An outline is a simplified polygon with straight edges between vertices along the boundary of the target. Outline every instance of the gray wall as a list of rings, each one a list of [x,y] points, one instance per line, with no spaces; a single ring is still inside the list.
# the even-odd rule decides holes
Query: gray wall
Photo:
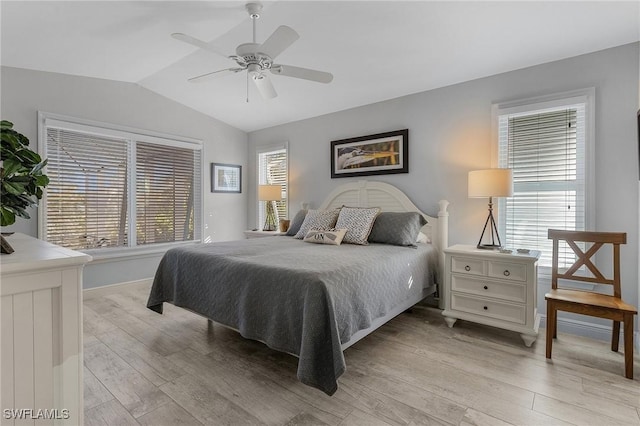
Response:
[[[159,95],[135,84],[7,67],[2,67],[0,79],[1,95],[0,107],[3,119],[12,121],[16,129],[28,137],[34,150],[38,149],[37,130],[37,112],[42,111],[198,139],[204,142],[204,169],[203,180],[204,202],[204,239],[210,241],[240,239],[247,220],[246,215],[247,198],[245,189],[242,194],[214,194],[210,192],[209,162],[218,162],[240,164],[246,172],[247,146],[247,137],[246,133]],[[86,267],[84,282],[85,288],[149,278],[153,276],[161,254],[133,260],[96,261]],[[16,224],[5,229],[37,236],[37,210],[33,209],[30,220],[18,219]]]
[[[628,233],[628,243],[622,250],[623,296],[630,304],[638,300],[638,192],[637,188],[638,168],[636,113],[638,102],[639,44],[635,43],[615,48],[510,72],[314,118],[249,133],[249,200],[255,200],[255,147],[285,140],[289,141],[290,159],[290,214],[294,215],[302,201],[308,201],[317,206],[334,187],[357,178],[330,179],[329,141],[405,128],[409,129],[410,173],[371,178],[393,184],[405,192],[419,208],[431,215],[437,214],[437,200],[444,198],[450,200],[450,244],[463,243],[476,244],[486,216],[486,200],[467,198],[467,173],[471,170],[491,167],[491,104],[590,87],[596,88],[595,172],[596,176],[596,230],[624,231]],[[541,282],[538,293],[538,306],[544,313],[544,294],[549,285]],[[255,202],[249,201],[248,227],[255,226]]]

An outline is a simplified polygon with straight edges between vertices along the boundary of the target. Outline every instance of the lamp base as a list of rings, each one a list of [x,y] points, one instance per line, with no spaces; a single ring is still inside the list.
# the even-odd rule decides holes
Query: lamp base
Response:
[[[494,250],[498,250],[502,248],[502,246],[498,232],[497,226],[494,219],[492,211],[493,211],[493,206],[492,197],[489,197],[488,212],[488,216],[486,221],[480,238],[477,245],[478,249]],[[489,232],[491,236],[491,244],[482,244],[483,239],[486,231],[489,226]],[[497,244],[495,243],[497,238]]]
[[[493,250],[499,250],[503,247],[501,245],[491,244],[480,244],[476,246],[478,249]]]
[[[266,215],[265,222],[262,229],[264,231],[276,231],[277,227],[275,211],[272,204],[272,201],[266,201]]]

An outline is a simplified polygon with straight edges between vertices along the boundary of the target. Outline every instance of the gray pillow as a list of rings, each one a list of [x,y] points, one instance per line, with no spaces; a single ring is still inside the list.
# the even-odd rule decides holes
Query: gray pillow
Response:
[[[403,246],[414,246],[420,230],[427,222],[423,216],[416,212],[382,212],[377,216],[370,234],[367,241],[374,243],[380,243]]]
[[[298,232],[302,224],[303,223],[307,213],[307,209],[301,209],[296,215],[293,219],[290,224],[290,226],[286,233],[287,236],[295,236]]]

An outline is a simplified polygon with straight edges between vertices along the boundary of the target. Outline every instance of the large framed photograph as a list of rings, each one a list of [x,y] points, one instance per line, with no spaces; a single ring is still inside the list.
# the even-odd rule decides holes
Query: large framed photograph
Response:
[[[341,140],[331,141],[331,178],[378,175],[385,174],[408,173],[408,129],[404,129],[385,133],[376,134]]]
[[[238,165],[217,163],[211,163],[211,192],[236,193],[241,193],[242,183],[242,166]]]

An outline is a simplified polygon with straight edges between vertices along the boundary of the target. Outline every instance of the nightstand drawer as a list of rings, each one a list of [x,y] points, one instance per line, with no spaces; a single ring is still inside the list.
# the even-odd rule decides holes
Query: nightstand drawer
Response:
[[[526,307],[523,305],[481,299],[456,293],[451,294],[451,308],[455,310],[461,311],[520,324],[525,324],[526,320]]]
[[[499,299],[524,303],[526,300],[526,286],[522,284],[497,282],[480,278],[452,275],[451,280],[451,286],[453,291],[472,294],[480,295]]]
[[[513,263],[490,261],[488,265],[488,275],[492,277],[511,280],[516,281],[520,281],[525,282],[527,278],[526,275],[526,265]]]
[[[465,274],[476,275],[486,275],[484,268],[484,261],[480,259],[468,258],[453,256],[451,259],[451,268],[452,272]]]

